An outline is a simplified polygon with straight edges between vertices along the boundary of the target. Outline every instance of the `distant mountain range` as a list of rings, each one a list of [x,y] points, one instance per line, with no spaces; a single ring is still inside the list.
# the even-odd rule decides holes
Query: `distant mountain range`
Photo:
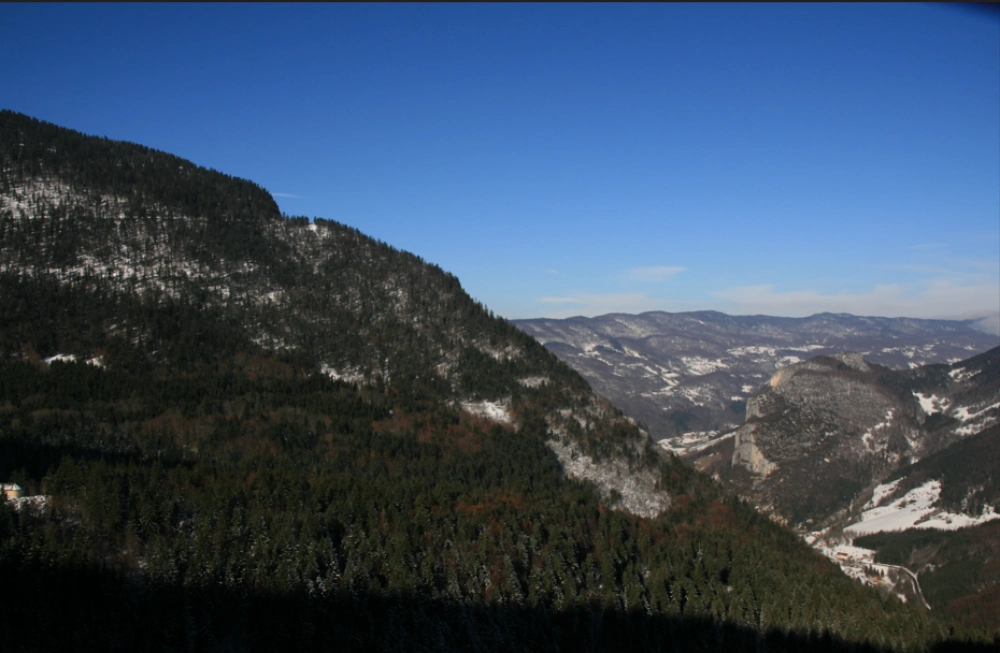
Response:
[[[762,387],[777,369],[812,357],[849,351],[861,353],[868,361],[895,369],[911,369],[925,364],[955,362],[1000,345],[1000,337],[981,331],[981,320],[932,320],[868,317],[824,313],[805,318],[786,318],[762,316],[731,316],[712,311],[682,313],[649,312],[638,315],[612,314],[591,318],[514,320],[514,325],[533,336],[578,372],[600,393],[648,428],[654,439],[672,438],[688,433],[708,434],[732,429],[743,421],[747,399]]]

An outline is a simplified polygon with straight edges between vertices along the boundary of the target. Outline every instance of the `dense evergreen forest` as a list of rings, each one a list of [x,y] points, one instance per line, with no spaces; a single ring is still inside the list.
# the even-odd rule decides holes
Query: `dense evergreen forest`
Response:
[[[797,650],[806,644],[835,651],[867,641],[859,650],[925,650],[932,642],[963,634],[889,597],[874,595],[806,548],[791,533],[716,493],[706,480],[675,460],[662,465],[663,483],[676,498],[676,508],[651,521],[606,508],[592,488],[564,478],[544,439],[544,421],[527,416],[518,432],[430,403],[406,412],[377,394],[317,375],[304,376],[283,360],[260,355],[179,378],[132,374],[85,363],[7,361],[0,370],[0,474],[49,499],[44,509],[7,505],[0,509],[0,563],[7,593],[17,599],[4,607],[2,639],[17,647],[237,649],[367,647],[443,650],[552,649],[620,650],[621,638],[639,648]]]
[[[18,483],[30,497],[0,504],[0,646],[5,650],[267,650],[880,651],[995,650],[1000,639],[985,627],[964,626],[861,587],[800,541],[674,458],[661,458],[640,431],[613,409],[603,411],[583,380],[538,344],[467,296],[454,276],[337,223],[282,217],[268,194],[254,185],[136,145],[92,138],[4,110],[0,122],[0,481]],[[652,519],[619,511],[614,491],[567,477],[548,442],[555,436],[576,442],[580,453],[653,473],[671,507]],[[504,401],[513,419],[498,423],[461,408],[461,401]]]

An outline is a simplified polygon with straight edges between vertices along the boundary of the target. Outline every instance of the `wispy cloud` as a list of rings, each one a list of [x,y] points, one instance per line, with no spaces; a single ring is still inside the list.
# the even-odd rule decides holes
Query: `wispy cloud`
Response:
[[[801,317],[821,312],[848,313],[871,316],[933,318],[1000,310],[1000,283],[984,283],[961,285],[947,279],[937,279],[909,288],[899,285],[876,285],[868,292],[847,292],[835,294],[823,294],[814,290],[775,291],[773,285],[735,287],[712,293],[715,298],[722,301],[721,310],[739,314],[763,314]]]
[[[536,300],[537,302],[551,304],[582,303],[585,301],[576,297],[541,297]]]
[[[662,282],[686,270],[688,268],[677,266],[646,266],[628,269],[622,276],[621,279],[627,281],[635,281],[649,283],[657,283]]]
[[[302,196],[300,196],[293,194],[276,192],[272,192],[271,195],[275,197],[286,198],[302,199]]]
[[[939,275],[968,278],[970,273],[964,271],[952,269],[947,267],[922,264],[883,264],[876,267],[886,270],[893,270],[913,273],[923,275]]]

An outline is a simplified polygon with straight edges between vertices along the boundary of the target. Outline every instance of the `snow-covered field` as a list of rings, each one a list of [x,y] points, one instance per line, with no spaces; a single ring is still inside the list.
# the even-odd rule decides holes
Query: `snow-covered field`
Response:
[[[945,398],[940,398],[935,395],[926,396],[920,393],[914,391],[913,395],[918,401],[923,411],[929,415],[939,412],[945,412],[949,406],[949,401]]]
[[[900,531],[912,528],[933,528],[943,530],[956,530],[1000,518],[993,508],[988,506],[980,516],[950,513],[934,506],[940,498],[941,484],[939,480],[931,480],[885,505],[880,505],[895,489],[896,483],[877,486],[872,502],[867,505],[873,506],[862,513],[861,520],[844,528],[845,532],[853,536],[858,536],[882,532]]]
[[[668,396],[672,394],[674,389],[678,386],[679,382],[672,379],[662,379],[668,384],[657,390],[642,393],[642,396],[649,397],[651,398],[657,396]]]
[[[734,356],[761,355],[769,357],[774,357],[777,353],[777,349],[771,347],[750,345],[752,346],[745,346],[727,349],[727,354]]]
[[[694,356],[695,357],[682,356],[681,359],[690,374],[698,376],[705,375],[721,369],[726,369],[730,366],[723,361],[710,359]]]

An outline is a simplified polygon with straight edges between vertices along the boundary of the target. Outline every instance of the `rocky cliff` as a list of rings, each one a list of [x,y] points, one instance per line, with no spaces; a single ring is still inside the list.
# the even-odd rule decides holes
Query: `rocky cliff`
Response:
[[[693,458],[696,465],[714,455],[718,473],[762,509],[787,522],[806,529],[847,517],[857,500],[870,496],[873,487],[896,471],[997,424],[1000,405],[1000,386],[997,382],[1000,347],[966,361],[899,372],[867,362],[857,353],[814,358],[776,371],[764,389],[748,400],[746,421],[732,433],[728,465],[718,465],[722,442]]]

